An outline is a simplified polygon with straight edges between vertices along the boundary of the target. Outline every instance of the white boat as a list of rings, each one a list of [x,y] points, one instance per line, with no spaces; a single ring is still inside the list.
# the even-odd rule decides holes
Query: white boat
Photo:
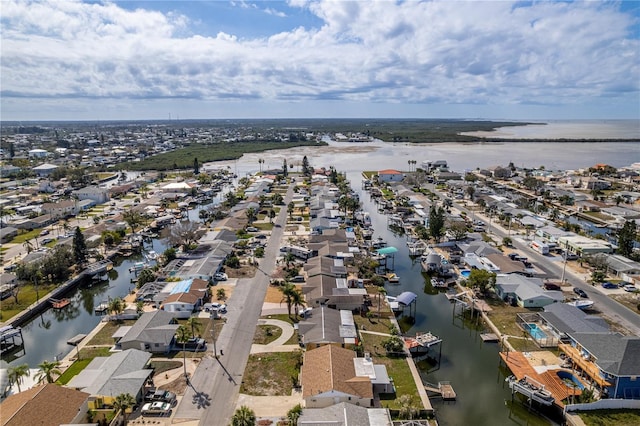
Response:
[[[152,250],[150,250],[149,252],[148,250],[146,257],[150,260],[156,260],[158,256],[156,252]]]
[[[389,273],[386,275],[386,279],[387,279],[389,283],[399,283],[400,279],[400,277],[394,273]]]
[[[570,302],[568,302],[565,304],[576,307],[582,310],[589,309],[594,305],[594,301],[586,299],[587,300],[577,300]]]
[[[431,278],[431,285],[436,288],[446,288],[448,287],[447,283],[443,280],[442,280],[435,277]]]

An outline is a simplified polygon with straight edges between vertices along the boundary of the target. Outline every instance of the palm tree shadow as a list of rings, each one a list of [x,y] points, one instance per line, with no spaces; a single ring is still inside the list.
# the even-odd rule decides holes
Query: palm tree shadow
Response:
[[[188,385],[193,389],[194,393],[192,399],[192,404],[196,405],[197,409],[204,409],[211,405],[211,398],[208,393],[198,391],[193,385],[191,381],[188,381]]]

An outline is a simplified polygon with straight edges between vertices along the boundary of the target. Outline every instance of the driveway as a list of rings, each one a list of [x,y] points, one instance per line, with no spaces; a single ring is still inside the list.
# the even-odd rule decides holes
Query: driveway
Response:
[[[250,354],[270,352],[290,352],[301,349],[298,344],[292,344],[286,345],[285,343],[294,335],[294,327],[289,323],[284,321],[273,319],[260,319],[257,325],[271,325],[276,326],[282,329],[282,334],[274,341],[264,345],[262,344],[253,344],[251,348]]]

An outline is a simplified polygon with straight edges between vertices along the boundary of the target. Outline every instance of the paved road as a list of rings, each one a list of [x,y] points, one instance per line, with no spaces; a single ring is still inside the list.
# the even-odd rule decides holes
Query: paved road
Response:
[[[217,358],[205,357],[196,370],[181,402],[177,408],[174,417],[176,423],[191,419],[199,419],[199,425],[229,424],[235,409],[243,374],[250,352],[256,327],[269,283],[271,272],[274,268],[286,222],[287,211],[283,208],[274,222],[280,225],[274,227],[265,251],[265,257],[261,260],[255,277],[239,280],[229,300],[228,306],[227,321],[216,341],[216,351],[225,353]],[[293,186],[290,186],[285,197],[285,206],[293,199]]]
[[[637,336],[640,336],[640,316],[636,313],[594,288],[585,281],[584,277],[572,271],[570,267],[566,267],[564,276],[567,283],[586,291],[590,299],[595,302],[595,307],[606,316],[622,326]],[[513,246],[524,254],[533,261],[536,266],[542,270],[551,278],[561,279],[564,266],[564,262],[560,261],[553,261],[554,257],[542,255],[530,248],[525,240],[509,234],[508,230],[492,221],[490,231],[501,239],[507,236],[511,237],[513,242]],[[475,216],[483,220],[489,225],[489,218],[475,211]],[[454,203],[454,207],[469,214],[472,214],[458,203]]]

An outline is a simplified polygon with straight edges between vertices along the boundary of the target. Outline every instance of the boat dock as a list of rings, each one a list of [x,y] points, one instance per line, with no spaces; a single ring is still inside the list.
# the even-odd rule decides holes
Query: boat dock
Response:
[[[450,382],[446,381],[442,381],[436,385],[428,383],[424,385],[426,391],[431,392],[437,395],[441,396],[444,401],[455,401],[457,397],[454,389]]]
[[[77,346],[85,337],[86,339],[87,334],[79,334],[67,340],[67,344],[74,346]]]
[[[484,343],[485,342],[497,342],[499,341],[499,337],[494,333],[481,333],[480,336]]]

